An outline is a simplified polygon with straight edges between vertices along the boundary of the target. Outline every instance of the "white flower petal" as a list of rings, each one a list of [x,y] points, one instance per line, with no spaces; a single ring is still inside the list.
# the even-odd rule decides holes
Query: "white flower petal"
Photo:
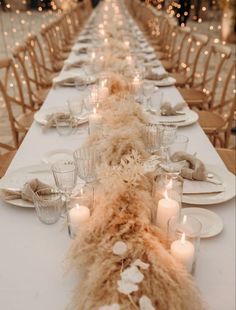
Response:
[[[150,265],[146,263],[145,263],[139,259],[135,260],[132,264],[134,266],[140,267],[142,269],[148,269]]]
[[[147,296],[143,295],[139,300],[139,304],[140,310],[155,310],[155,308],[153,306],[151,301]]]
[[[123,281],[134,283],[139,283],[143,280],[144,276],[139,270],[136,266],[132,266],[127,268],[121,273],[121,277]]]
[[[138,290],[138,286],[135,284],[121,280],[117,282],[118,284],[118,290],[119,292],[127,295],[133,292]]]
[[[128,249],[126,244],[124,242],[120,241],[119,241],[115,243],[112,249],[113,253],[117,255],[123,255],[127,252],[127,248]]]
[[[120,310],[120,305],[115,303],[110,305],[105,305],[101,307],[100,306],[98,310]]]

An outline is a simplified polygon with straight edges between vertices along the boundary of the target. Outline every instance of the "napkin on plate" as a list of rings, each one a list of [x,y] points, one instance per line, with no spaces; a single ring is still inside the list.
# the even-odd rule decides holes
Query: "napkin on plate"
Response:
[[[66,120],[65,121],[70,119],[71,118],[70,114],[62,112],[56,112],[58,113],[53,113],[46,116],[46,121],[48,122],[44,125],[43,130],[44,132],[48,129],[52,127],[56,126],[56,119],[62,120]]]
[[[166,73],[159,74],[152,72],[153,73],[148,73],[145,77],[145,79],[150,80],[156,81],[160,81],[169,77],[170,76]]]
[[[91,39],[89,38],[84,38],[80,39],[76,42],[79,43],[90,43],[91,41]]]
[[[196,194],[213,193],[222,192],[226,190],[223,184],[212,184],[208,178],[208,173],[204,163],[197,158],[193,155],[180,151],[182,152],[177,152],[172,155],[171,159],[173,163],[169,166],[161,165],[162,168],[167,171],[172,172],[176,171],[181,173],[180,174],[184,179],[183,194]]]
[[[0,189],[0,197],[4,200],[10,200],[21,199],[32,202],[34,193],[42,189],[47,189],[48,187],[48,191],[45,190],[45,194],[50,194],[51,192],[52,187],[42,182],[36,178],[28,182],[23,185],[22,190],[14,190],[4,189]]]
[[[178,115],[184,107],[186,107],[186,103],[184,102],[182,103],[178,103],[174,106],[172,106],[170,102],[164,102],[161,104],[160,111],[161,115],[164,116],[171,116]],[[183,113],[184,115],[184,112]]]
[[[71,62],[69,61],[65,62],[65,70],[68,70],[74,68],[81,68],[89,63],[85,62],[87,61],[81,60],[77,60],[79,61]]]
[[[95,82],[91,79],[92,80],[85,79],[77,75],[74,75],[68,74],[70,72],[67,72],[67,74],[65,72],[61,74],[59,74],[61,75],[53,79],[53,86],[56,87],[60,87],[58,86],[65,87],[75,87],[76,83],[78,85],[85,85],[92,84],[92,82]]]

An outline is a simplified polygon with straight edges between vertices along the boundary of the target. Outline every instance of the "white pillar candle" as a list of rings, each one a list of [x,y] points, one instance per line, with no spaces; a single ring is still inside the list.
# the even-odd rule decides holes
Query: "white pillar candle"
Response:
[[[82,206],[78,204],[76,204],[75,207],[71,208],[69,211],[69,221],[70,229],[72,230],[73,234],[77,234],[76,233],[81,226],[87,222],[90,216],[90,211],[86,206]]]
[[[102,118],[100,114],[98,112],[97,114],[96,108],[94,108],[93,112],[94,113],[89,115],[89,133],[91,134],[93,133],[101,130],[102,122]]]
[[[178,215],[180,211],[180,207],[179,203],[175,200],[169,198],[167,194],[167,189],[166,189],[164,194],[165,198],[159,200],[157,210],[157,214],[156,218],[157,222],[157,226],[159,227],[165,231],[167,231],[168,226],[168,222],[171,217],[176,216]]]
[[[128,49],[130,46],[130,42],[129,41],[125,41],[124,43],[126,48]]]
[[[179,240],[174,241],[171,245],[171,246],[170,250],[172,255],[187,268],[187,269],[190,273],[192,269],[192,263],[193,265],[194,259],[195,249],[193,244],[187,240],[185,238],[185,233],[183,233],[181,239]]]
[[[101,101],[105,100],[108,96],[109,95],[109,91],[108,87],[104,87],[106,86],[102,87],[101,88],[99,92],[99,98]]]

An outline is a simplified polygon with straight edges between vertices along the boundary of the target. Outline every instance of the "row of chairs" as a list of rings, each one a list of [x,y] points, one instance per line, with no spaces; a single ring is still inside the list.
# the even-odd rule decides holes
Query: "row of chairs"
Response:
[[[235,94],[233,90],[235,82],[235,61],[230,60],[231,52],[230,47],[219,44],[214,44],[207,35],[193,32],[189,27],[182,27],[178,26],[175,18],[166,15],[150,6],[145,5],[141,2],[137,0],[132,1],[126,0],[131,13],[137,21],[156,51],[157,57],[161,60],[164,67],[176,80],[176,84],[182,96],[191,108],[196,109],[199,115],[199,123],[214,145],[226,148],[229,146],[229,142],[234,115],[236,107]],[[224,73],[224,79],[221,77]]]
[[[40,35],[30,35],[18,46],[13,50],[11,58],[4,59],[0,59],[0,94],[5,104],[12,136],[13,146],[4,143],[0,143],[0,150],[4,150],[0,155],[0,177],[3,176],[16,151],[30,127],[33,121],[34,114],[40,107],[43,103],[52,85],[52,78],[62,69],[64,60],[67,58],[82,26],[91,13],[92,9],[90,1],[87,0],[73,8],[71,11],[63,13],[60,17],[42,29]]]

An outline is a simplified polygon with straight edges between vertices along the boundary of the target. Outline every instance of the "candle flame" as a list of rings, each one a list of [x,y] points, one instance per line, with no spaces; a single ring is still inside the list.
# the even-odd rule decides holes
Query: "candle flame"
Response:
[[[96,114],[97,110],[96,112],[96,107],[93,108],[93,113]]]
[[[181,243],[184,244],[186,239],[186,238],[184,231],[181,237]]]
[[[187,220],[187,216],[185,214],[183,217],[183,224],[185,224]]]

